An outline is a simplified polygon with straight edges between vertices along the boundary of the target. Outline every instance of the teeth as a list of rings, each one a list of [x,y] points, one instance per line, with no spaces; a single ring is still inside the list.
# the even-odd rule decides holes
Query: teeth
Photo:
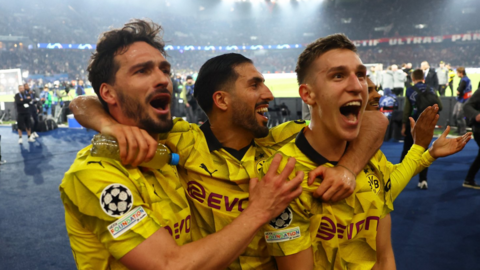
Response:
[[[257,113],[263,113],[268,112],[268,107],[263,107],[261,108],[256,110]]]
[[[344,105],[345,106],[359,106],[362,104],[358,101],[353,101],[351,102],[350,102]]]

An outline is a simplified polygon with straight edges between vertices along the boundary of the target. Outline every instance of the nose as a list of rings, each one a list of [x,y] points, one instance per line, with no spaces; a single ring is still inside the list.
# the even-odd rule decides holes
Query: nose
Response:
[[[273,100],[274,98],[273,94],[272,93],[269,88],[265,85],[264,84],[264,88],[263,91],[261,95],[261,99],[264,100],[268,101],[269,102]]]
[[[163,72],[159,67],[155,68],[154,78],[154,82],[155,88],[167,88],[171,81],[169,76]]]
[[[349,76],[348,80],[347,91],[352,93],[354,94],[358,94],[367,89],[367,87],[366,80],[363,80],[356,75],[358,74],[353,73]]]

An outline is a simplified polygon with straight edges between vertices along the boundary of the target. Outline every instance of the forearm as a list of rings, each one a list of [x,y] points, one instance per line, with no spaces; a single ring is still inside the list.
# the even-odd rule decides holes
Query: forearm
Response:
[[[377,260],[372,270],[395,270],[396,268],[395,259],[391,239],[391,228],[392,226],[390,213],[380,220],[379,225],[377,231],[377,240],[376,238],[377,246],[376,248],[377,252]]]
[[[350,142],[346,153],[342,157],[338,164],[346,167],[353,171],[356,175],[359,173],[382,145],[384,136],[388,125],[388,120],[380,111],[365,111],[362,122],[359,135],[354,141]]]
[[[100,132],[102,127],[108,125],[116,123],[116,121],[106,112],[98,98],[95,96],[78,96],[70,103],[69,108],[72,112],[76,120],[83,126],[87,128],[95,130]]]
[[[263,224],[264,217],[260,214],[256,214],[248,208],[231,223],[221,230],[202,239],[180,247],[175,259],[181,262],[187,262],[185,269],[225,269],[242,254],[253,239],[257,232]]]
[[[400,164],[395,165],[393,170],[390,175],[390,178],[392,186],[392,195],[394,201],[413,177],[424,169],[430,166],[435,159],[430,155],[429,151],[425,151],[424,147],[414,144]]]

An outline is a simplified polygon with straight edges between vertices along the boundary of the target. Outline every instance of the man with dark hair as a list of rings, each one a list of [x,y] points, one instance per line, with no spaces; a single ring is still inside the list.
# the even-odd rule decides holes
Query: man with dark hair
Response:
[[[192,220],[189,205],[175,166],[164,165],[161,170],[122,165],[119,161],[108,158],[95,157],[90,154],[91,144],[79,152],[73,164],[65,176],[60,186],[61,197],[65,207],[65,220],[73,254],[79,269],[224,269],[229,265],[245,250],[260,227],[282,211],[301,191],[299,184],[304,174],[299,174],[299,181],[284,182],[286,175],[270,174],[259,184],[255,178],[251,179],[249,204],[242,204],[243,212],[238,217],[221,231],[201,240],[191,243]],[[137,20],[126,24],[123,28],[109,31],[102,35],[88,69],[95,92],[112,117],[121,124],[131,127],[142,128],[142,136],[151,136],[158,139],[160,132],[169,132],[173,124],[169,107],[172,85],[170,79],[170,64],[165,58],[164,45],[159,35],[161,27],[153,23]],[[286,169],[283,174],[289,174],[292,169]]]
[[[264,226],[266,240],[269,253],[275,257],[280,270],[313,269],[372,269],[375,264],[380,264],[377,269],[395,269],[395,263],[391,249],[389,223],[384,224],[384,219],[393,208],[393,202],[409,181],[413,175],[430,164],[436,158],[456,153],[463,148],[469,137],[447,139],[448,128],[427,152],[423,151],[429,146],[437,119],[437,107],[429,107],[423,115],[414,131],[416,144],[402,163],[395,166],[387,161],[385,155],[379,150],[356,178],[357,185],[352,196],[333,204],[317,200],[311,195],[316,186],[324,184],[318,178],[314,181],[304,177],[302,195],[294,200],[281,215]],[[349,39],[340,33],[313,41],[300,55],[296,70],[299,75],[299,93],[303,101],[311,106],[311,122],[291,141],[278,150],[283,157],[279,171],[292,157],[296,159],[295,171],[307,172],[319,166],[333,167],[343,155],[351,142],[358,136],[367,100],[367,85],[366,68],[356,53],[355,47]],[[271,158],[261,167],[264,174],[269,169]],[[387,262],[380,260],[391,259]]]
[[[25,94],[30,96],[30,101],[29,108],[30,114],[33,119],[32,131],[31,133],[33,138],[38,138],[39,136],[36,132],[38,125],[39,122],[38,115],[37,101],[38,102],[35,91],[31,90],[29,85],[30,84],[26,83],[24,84]]]
[[[15,94],[14,98],[17,112],[17,119],[19,139],[18,143],[21,144],[23,143],[22,136],[22,129],[25,129],[28,135],[28,142],[35,142],[35,138],[31,135],[31,121],[30,117],[31,117],[30,111],[31,101],[32,100],[31,95],[27,94],[25,90],[24,85],[19,85],[18,88],[19,92]]]
[[[457,101],[454,107],[453,112],[453,117],[456,123],[457,127],[458,135],[462,135],[466,133],[466,122],[464,116],[463,107],[464,103],[468,101],[472,94],[472,85],[470,80],[467,75],[464,67],[457,67],[457,76],[461,79],[459,83],[457,90]]]
[[[413,86],[407,89],[405,102],[403,114],[402,127],[401,135],[405,136],[403,149],[401,157],[401,161],[403,160],[414,143],[414,139],[411,132],[410,133],[411,128],[409,118],[412,117],[416,121],[425,108],[419,108],[418,104],[419,98],[421,94],[427,91],[433,93],[433,95],[436,95],[436,91],[431,87],[426,84],[424,80],[424,74],[422,69],[415,69],[412,74]],[[421,189],[428,189],[427,179],[428,167],[419,173],[419,180],[418,187]],[[437,95],[438,105],[440,110],[442,109],[442,105],[440,100]]]
[[[258,175],[265,161],[278,149],[297,135],[300,130],[306,125],[304,121],[291,121],[270,129],[266,126],[268,119],[265,115],[269,101],[273,100],[272,94],[264,82],[263,75],[258,71],[250,60],[239,54],[226,54],[209,59],[200,69],[195,85],[194,94],[203,110],[207,113],[209,120],[200,127],[194,124],[189,125],[183,121],[177,121],[172,131],[167,134],[165,143],[174,151],[180,154],[179,170],[180,180],[187,191],[193,210],[192,236],[195,241],[225,228],[240,215],[250,200],[249,187],[249,179]],[[338,167],[328,169],[320,166],[308,176],[313,179],[320,175],[324,178],[323,185],[315,191],[324,201],[335,201],[347,197],[353,190],[355,174],[359,172],[370,157],[381,143],[387,120],[379,113],[371,113],[368,120],[379,124],[372,126],[362,126],[362,137],[352,143]],[[116,136],[120,144],[128,144],[129,151],[121,150],[121,154],[126,162],[140,163],[147,155],[150,139],[143,136],[138,136],[139,129],[124,128],[100,111],[94,100],[83,98],[73,102],[71,106],[76,118],[85,126]],[[262,234],[257,234],[240,257],[230,265],[230,269],[272,269],[276,264],[266,252],[266,243]],[[92,121],[92,115],[99,117],[101,121]]]
[[[191,123],[197,123],[198,121],[197,115],[198,105],[196,100],[194,96],[194,90],[195,86],[192,75],[188,75],[186,78],[186,82],[183,85],[181,96],[185,105],[185,109],[186,113],[187,121]]]

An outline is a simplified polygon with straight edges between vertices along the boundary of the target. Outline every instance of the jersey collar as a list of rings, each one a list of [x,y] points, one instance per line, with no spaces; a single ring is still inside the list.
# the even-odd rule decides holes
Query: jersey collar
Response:
[[[326,163],[329,163],[335,166],[339,162],[335,161],[330,161],[328,160],[314,149],[309,143],[304,135],[305,129],[304,127],[298,134],[295,141],[295,145],[300,149],[303,154],[318,165],[322,165]]]
[[[248,150],[251,146],[255,145],[254,140],[248,145],[245,147],[239,150],[234,149],[226,147],[223,146],[218,140],[213,133],[211,129],[211,127],[209,121],[207,121],[203,124],[202,124],[200,128],[204,134],[205,138],[209,148],[209,151],[212,152],[217,150],[224,149],[238,160],[241,161]]]

